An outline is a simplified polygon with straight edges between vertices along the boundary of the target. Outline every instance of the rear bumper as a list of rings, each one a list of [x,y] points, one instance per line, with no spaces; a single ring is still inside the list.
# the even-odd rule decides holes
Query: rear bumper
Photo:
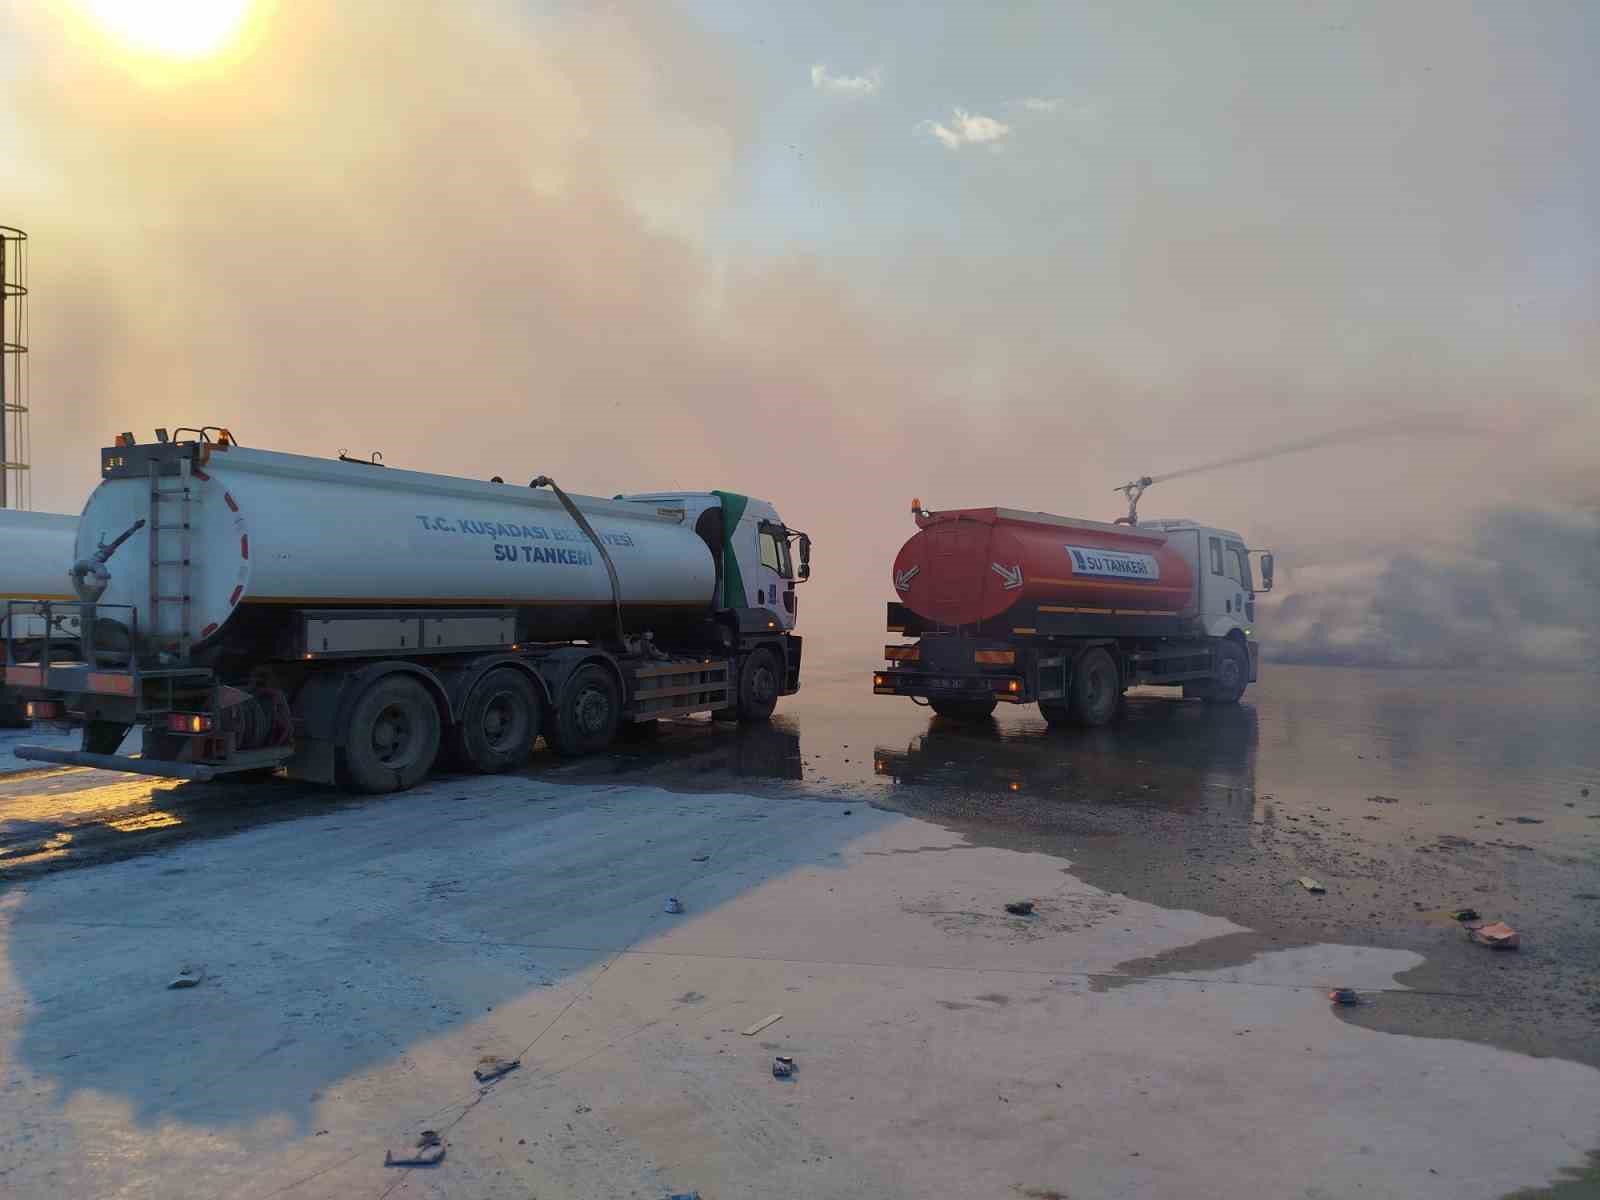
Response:
[[[1026,677],[1020,674],[994,674],[934,672],[893,668],[873,672],[873,693],[879,695],[895,695],[919,698],[982,699],[992,698],[1006,703],[1026,703],[1037,699]]]
[[[79,766],[152,776],[200,781],[207,781],[216,777],[219,770],[211,765],[154,760],[118,755],[108,755],[23,744],[15,750],[16,757],[23,760]]]
[[[23,744],[15,750],[16,756],[24,760],[78,766],[158,777],[204,782],[243,772],[276,768],[285,765],[294,752],[287,746],[235,752],[224,762],[209,763],[102,754]]]

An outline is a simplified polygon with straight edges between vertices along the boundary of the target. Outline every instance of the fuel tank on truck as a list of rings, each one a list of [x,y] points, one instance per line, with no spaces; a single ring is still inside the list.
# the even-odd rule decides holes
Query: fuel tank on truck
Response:
[[[71,601],[76,599],[67,574],[74,560],[77,522],[76,516],[0,509],[0,639],[7,634],[20,639],[43,637],[46,627],[44,618],[36,609],[21,609],[8,621],[6,601]],[[79,627],[77,617],[68,611],[56,615],[55,636],[76,636]],[[0,662],[4,648],[0,645]]]
[[[189,597],[188,633],[196,645],[222,637],[246,612],[325,607],[517,607],[520,637],[530,641],[606,636],[615,630],[610,584],[603,560],[551,491],[219,444],[182,443],[117,448],[103,454],[102,481],[88,500],[78,525],[77,556],[85,559],[143,520],[147,522],[109,557],[109,583],[99,601],[101,618],[126,620],[112,605],[136,606],[142,640],[167,648],[183,623],[179,603],[157,600],[152,633],[151,596]],[[605,544],[617,571],[625,620],[631,632],[660,632],[665,624],[703,619],[712,606],[716,577],[710,548],[691,528],[651,507],[584,496],[570,497]],[[181,529],[184,508],[178,459],[193,457],[188,506],[190,578],[185,590]],[[170,494],[151,504],[151,461],[162,486]],[[163,524],[157,555],[151,552],[152,525]],[[152,558],[167,562],[152,589]]]
[[[992,507],[918,514],[919,531],[906,542],[895,559],[892,580],[899,601],[923,619],[945,627],[976,626],[1008,614],[1058,613],[1169,618],[1190,617],[1196,612],[1195,570],[1163,531]]]
[[[0,599],[76,600],[67,573],[74,560],[77,520],[75,516],[0,509]]]

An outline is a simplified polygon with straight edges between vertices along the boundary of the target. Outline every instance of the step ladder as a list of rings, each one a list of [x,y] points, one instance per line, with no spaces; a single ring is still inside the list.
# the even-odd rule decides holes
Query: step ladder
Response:
[[[151,461],[149,479],[149,608],[145,633],[157,652],[175,653],[185,662],[191,649],[192,537],[194,510],[200,499],[194,488],[190,460],[179,457],[177,477],[159,475],[159,463]]]

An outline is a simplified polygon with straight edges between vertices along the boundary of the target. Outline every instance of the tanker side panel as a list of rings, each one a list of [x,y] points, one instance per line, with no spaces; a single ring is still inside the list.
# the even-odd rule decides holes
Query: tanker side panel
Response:
[[[610,579],[595,547],[548,492],[258,451],[233,449],[211,454],[191,483],[192,564],[185,582],[180,565],[160,566],[156,593],[191,595],[189,634],[198,644],[218,635],[240,610],[260,608],[502,606],[518,609],[526,638],[537,640],[590,636],[612,628]],[[617,572],[625,611],[642,631],[688,623],[711,608],[716,575],[709,550],[693,530],[634,506],[586,497],[573,497],[607,547]],[[151,514],[148,478],[132,471],[106,478],[91,497],[79,527],[77,554],[84,557]],[[147,528],[135,534],[110,562],[111,582],[101,603],[140,608],[142,629],[149,631],[150,564],[152,556]],[[163,640],[175,633],[165,613]]]

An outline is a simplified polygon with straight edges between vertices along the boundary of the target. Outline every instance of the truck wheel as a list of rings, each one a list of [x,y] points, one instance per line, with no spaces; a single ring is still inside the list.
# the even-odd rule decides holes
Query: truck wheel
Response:
[[[82,731],[82,748],[84,752],[105,755],[116,754],[131,726],[115,722],[99,721],[89,721],[84,724]]]
[[[450,746],[454,759],[468,770],[485,774],[495,774],[515,769],[527,761],[539,729],[540,702],[533,686],[524,674],[512,668],[500,667],[488,671],[473,687],[462,709],[461,720],[450,732]]]
[[[764,722],[768,720],[775,709],[781,688],[782,669],[773,650],[761,647],[747,656],[739,671],[737,712],[740,723]]]
[[[361,792],[376,794],[408,789],[421,780],[433,766],[441,744],[441,720],[432,697],[420,682],[407,676],[394,674],[376,681],[354,702],[345,731],[344,766],[350,785]]]
[[[937,716],[953,720],[974,723],[988,719],[997,707],[997,700],[992,697],[977,700],[929,697],[929,705]]]
[[[1041,714],[1051,727],[1058,727],[1069,724],[1073,720],[1070,707],[1065,701],[1039,701],[1039,707]]]
[[[558,754],[568,757],[575,757],[596,752],[608,746],[615,735],[621,717],[621,694],[617,681],[610,670],[598,664],[591,663],[577,669],[563,689],[555,716],[554,727],[545,734]]]
[[[1208,693],[1203,697],[1207,702],[1219,704],[1235,704],[1240,700],[1248,684],[1248,659],[1245,649],[1234,639],[1225,639],[1217,646],[1213,667],[1213,677]]]
[[[1071,717],[1078,724],[1089,727],[1102,726],[1114,718],[1121,699],[1121,686],[1116,664],[1105,649],[1096,647],[1085,652],[1074,665],[1068,691],[1068,706]]]

